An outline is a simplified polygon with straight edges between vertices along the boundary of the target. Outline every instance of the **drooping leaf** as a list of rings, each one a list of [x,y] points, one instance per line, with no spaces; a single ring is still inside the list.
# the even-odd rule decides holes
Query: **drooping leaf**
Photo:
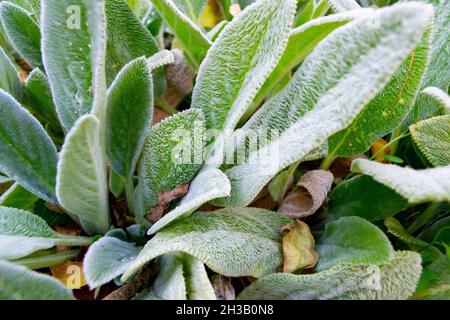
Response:
[[[58,116],[56,112],[56,107],[53,101],[52,94],[50,86],[48,79],[44,73],[40,69],[36,68],[30,73],[25,83],[24,93],[25,97],[25,103],[35,114],[39,116],[43,119],[49,122],[49,124],[55,127],[59,127],[59,121]]]
[[[420,40],[431,18],[432,7],[419,4],[405,3],[378,10],[368,18],[354,21],[334,32],[318,45],[314,52],[308,57],[285,90],[267,103],[243,128],[244,133],[263,129],[276,130],[280,133],[269,143],[260,147],[258,151],[250,154],[246,163],[225,171],[232,183],[232,196],[222,200],[222,204],[229,206],[244,206],[249,204],[269,181],[281,170],[302,159],[314,150],[320,147],[329,137],[350,125],[368,102],[384,87],[401,63]],[[348,44],[337,53],[335,48],[344,42]],[[381,28],[373,26],[375,21],[380,21]],[[376,65],[370,61],[379,61]]]
[[[21,209],[28,209],[33,206],[34,203],[38,200],[38,196],[35,195],[24,188],[17,183],[13,184],[5,193],[1,195],[0,200],[0,206],[16,208]]]
[[[443,115],[445,116],[436,117],[418,122],[410,127],[410,131],[415,142],[419,149],[433,166],[446,166],[450,165],[450,115]]]
[[[450,201],[450,166],[421,170],[416,170],[409,168],[405,168],[394,165],[383,164],[362,159],[358,159],[353,162],[352,167],[352,172],[359,172],[370,176],[375,180],[390,188],[408,200],[410,204],[417,204],[425,202],[429,202]]]
[[[281,79],[303,61],[326,36],[328,36],[331,32],[353,20],[366,17],[373,11],[369,9],[362,9],[328,16],[315,19],[295,29],[290,32],[288,45],[281,58],[277,66],[272,72],[259,91],[257,96],[254,100],[252,109],[257,108],[267,95]]]
[[[407,200],[392,190],[368,176],[362,175],[340,183],[330,194],[326,213],[330,216],[335,219],[346,216],[358,216],[372,222],[382,220],[388,217],[393,216],[406,208],[408,204]]]
[[[233,129],[247,110],[255,97],[258,90],[276,66],[287,45],[288,35],[293,22],[296,9],[296,1],[266,0],[261,0],[250,6],[225,27],[208,52],[207,56],[199,71],[196,86],[193,93],[192,106],[203,110],[207,119],[207,129],[216,129],[220,130]]]
[[[91,289],[96,288],[110,281],[119,276],[129,268],[130,264],[140,252],[141,248],[133,244],[112,237],[106,236],[95,242],[89,249],[84,259],[83,271],[87,281]]]
[[[4,259],[11,260],[21,258],[39,250],[51,248],[57,245],[67,245],[71,246],[88,245],[93,241],[89,238],[83,237],[71,237],[58,234],[48,226],[44,220],[37,216],[26,211],[12,208],[0,207],[0,259]]]
[[[57,280],[47,275],[31,271],[24,267],[15,265],[5,261],[0,261],[0,281],[2,285],[0,288],[0,298],[10,300],[73,300],[75,299],[71,291],[65,287]]]
[[[143,56],[149,58],[155,54],[160,50],[156,41],[149,31],[145,28],[127,4],[122,0],[107,0],[105,3],[106,8],[107,26],[107,47],[106,64],[107,80],[108,86],[114,80],[119,72],[125,65],[133,60]],[[163,93],[166,85],[164,78],[163,70],[159,69],[154,71],[154,86],[155,96],[157,97]]]
[[[211,45],[211,42],[199,27],[194,24],[175,4],[172,0],[152,0],[152,3],[164,20],[170,27],[183,47],[184,51],[188,56],[190,61],[194,67],[198,68],[204,59]],[[189,0],[185,1],[188,2],[192,2]]]
[[[201,137],[202,127],[204,127],[204,118],[201,110],[190,110],[177,114],[161,122],[151,129],[147,137],[146,137],[138,170],[139,184],[136,193],[136,204],[135,213],[139,216],[143,216],[152,207],[158,205],[158,198],[157,196],[160,191],[170,191],[183,184],[190,183],[200,169],[202,162],[203,142],[194,142],[194,137]],[[199,152],[200,159],[197,157]]]
[[[390,259],[393,254],[393,249],[386,235],[377,227],[364,219],[357,217],[343,217],[336,221],[328,223],[325,228],[325,232],[319,240],[316,246],[320,257],[317,267],[318,270],[324,270],[337,265],[380,265]]]
[[[17,101],[21,101],[23,94],[22,86],[15,66],[4,50],[0,46],[0,88],[12,95]]]
[[[19,183],[26,189],[51,203],[56,203],[55,190],[55,185],[57,154],[56,148],[48,135],[38,121],[11,96],[2,90],[0,90],[0,128],[0,170]]]
[[[41,22],[43,63],[52,89],[54,101],[57,108],[58,115],[64,128],[69,131],[79,117],[92,111],[96,111],[102,120],[106,105],[104,100],[106,92],[105,76],[106,34],[106,23],[104,1],[82,0],[42,0]]]
[[[244,300],[248,299],[261,300],[266,299],[281,300],[366,300],[401,300],[408,299],[415,291],[422,270],[420,257],[417,253],[405,251],[398,251],[391,260],[381,265],[359,266],[351,265],[337,266],[325,271],[310,275],[295,275],[282,273],[270,275],[258,280],[241,293],[237,298]]]
[[[66,210],[75,215],[82,221],[88,221],[96,227],[91,230],[84,230],[90,233],[104,233],[109,230],[110,224],[106,169],[106,160],[102,148],[100,138],[100,125],[98,119],[92,115],[85,115],[78,120],[67,136],[60,155],[60,159],[58,163],[58,168],[56,192],[59,202]]]
[[[206,203],[214,199],[224,197],[230,194],[231,188],[229,180],[224,173],[217,169],[209,169],[200,173],[191,184],[187,195],[186,195],[175,209],[168,213],[161,219],[156,222],[150,229],[148,234],[154,234],[174,221],[181,218],[189,215]]]
[[[19,54],[23,58],[30,64],[33,66],[38,67],[42,65],[41,50],[40,44],[41,38],[39,26],[32,18],[27,11],[12,3],[4,0],[0,5],[0,19],[9,41],[14,48]]]
[[[427,31],[423,37],[422,42],[416,47],[405,61],[398,69],[391,80],[377,96],[369,103],[352,123],[344,130],[336,134],[329,139],[329,157],[342,156],[351,156],[360,153],[366,152],[374,141],[393,131],[410,112],[420,86],[428,61],[430,49],[430,31]]]
[[[279,231],[281,227],[289,222],[289,220],[275,213],[260,209],[250,208],[242,208],[240,209],[226,209],[209,213],[197,212],[188,218],[176,222],[157,233],[154,238],[150,240],[122,278],[124,280],[128,279],[149,261],[164,254],[179,251],[189,254],[198,259],[215,272],[231,277],[247,276],[258,277],[275,271],[282,261],[282,256],[280,250],[281,235]]]

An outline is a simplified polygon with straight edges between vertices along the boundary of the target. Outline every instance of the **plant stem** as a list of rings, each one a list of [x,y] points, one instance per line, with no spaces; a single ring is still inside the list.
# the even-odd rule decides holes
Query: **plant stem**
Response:
[[[320,166],[320,169],[323,170],[328,170],[336,158],[333,154],[329,154],[323,161]]]
[[[390,146],[392,155],[395,155],[398,147],[399,143],[400,140],[410,134],[406,132],[402,132],[402,130],[401,126],[399,126],[392,132],[389,144],[385,147]]]
[[[89,237],[73,236],[67,236],[62,234],[58,234],[58,238],[55,239],[55,244],[59,246],[88,246],[92,244],[93,242],[93,238]]]
[[[29,258],[26,258],[13,261],[16,264],[21,265],[33,270],[38,269],[44,268],[52,266],[61,264],[68,260],[72,259],[78,256],[81,250],[69,250],[71,251],[66,251],[59,253],[42,256]]]
[[[128,208],[130,213],[134,213],[134,186],[133,177],[132,177],[126,181],[125,184],[125,193],[127,201]]]
[[[170,114],[170,115],[174,115],[174,114],[178,113],[178,110],[170,105],[162,98],[158,98],[155,102],[156,102],[156,106],[157,105],[161,108],[166,112]]]

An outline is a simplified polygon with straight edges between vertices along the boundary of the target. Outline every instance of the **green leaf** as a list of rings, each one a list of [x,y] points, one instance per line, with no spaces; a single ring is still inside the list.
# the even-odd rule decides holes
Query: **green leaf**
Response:
[[[450,165],[450,115],[443,115],[445,116],[436,117],[419,122],[411,126],[410,130],[413,139],[419,149],[433,166],[446,166]]]
[[[34,203],[38,200],[37,196],[28,191],[17,183],[16,183],[8,189],[5,193],[1,195],[0,200],[0,206],[10,207],[14,208],[23,209],[28,209],[33,206]]]
[[[0,4],[0,17],[2,25],[10,43],[19,54],[23,58],[31,65],[37,67],[42,65],[41,50],[40,44],[41,40],[40,30],[38,24],[32,18],[27,11],[16,5],[6,1],[5,1]]]
[[[2,285],[0,288],[0,299],[17,300],[73,300],[75,299],[71,291],[65,287],[62,283],[50,276],[31,271],[24,267],[15,265],[5,261],[0,261],[0,282]]]
[[[416,204],[428,202],[450,201],[450,166],[421,170],[416,170],[409,168],[404,168],[394,165],[383,164],[362,159],[356,159],[352,165],[352,171],[365,174],[370,176],[375,180],[384,185],[390,188],[408,200],[410,204]]]
[[[259,150],[250,154],[246,163],[225,171],[232,183],[232,195],[221,203],[228,206],[244,206],[249,204],[272,178],[280,171],[303,158],[326,142],[329,137],[350,125],[364,107],[387,83],[401,63],[420,40],[431,18],[432,8],[421,4],[406,3],[375,11],[369,18],[354,21],[335,31],[322,41],[302,65],[285,90],[262,107],[243,128],[242,133],[265,130],[276,130],[279,134],[268,144],[260,146]],[[343,48],[337,54],[336,47]],[[342,47],[344,41],[347,45]],[[379,22],[379,27],[374,23]]]
[[[361,7],[355,0],[327,0],[331,5],[333,9],[337,12],[344,12],[353,10],[358,9],[362,8]]]
[[[228,24],[229,22],[225,20],[224,20],[219,23],[212,29],[209,31],[207,35],[209,39],[213,42],[216,40],[223,30]]]
[[[197,22],[205,7],[208,1],[206,0],[174,0],[174,1],[178,8],[179,8],[193,21]]]
[[[337,266],[325,271],[310,275],[297,275],[282,273],[270,275],[258,280],[241,293],[238,299],[267,300],[404,300],[409,298],[414,292],[422,270],[420,256],[414,252],[400,251],[395,253],[392,259],[380,266],[373,265],[367,266]]]
[[[450,273],[447,271],[450,270],[450,258],[443,256],[436,261],[425,267],[421,276],[418,287],[416,291],[412,297],[412,299],[423,300],[450,300]]]
[[[26,211],[12,208],[0,207],[0,259],[4,259],[11,260],[21,258],[29,255],[39,250],[48,249],[58,245],[67,245],[71,246],[88,245],[93,241],[89,238],[83,237],[70,237],[58,234],[50,228],[44,220],[33,214]]]
[[[23,95],[22,86],[16,67],[2,48],[0,46],[0,88],[12,95],[16,100],[21,101]]]
[[[197,70],[204,59],[211,45],[211,42],[199,27],[192,22],[173,2],[172,0],[152,0],[152,3],[164,20],[174,33],[177,39],[181,44],[190,61]]]
[[[362,265],[379,265],[384,263],[392,257],[393,253],[393,249],[387,237],[378,227],[363,219],[355,216],[356,217],[344,217],[334,222],[328,223],[325,227],[325,232],[319,240],[316,247],[320,257],[316,270],[324,270],[334,266],[343,264]]]
[[[30,73],[27,79],[25,85],[24,92],[26,104],[34,113],[43,119],[49,122],[49,124],[57,128],[61,127],[60,126],[58,116],[56,112],[56,107],[53,101],[52,94],[49,81],[45,74],[40,70],[40,69],[36,68]]]
[[[145,28],[139,20],[134,14],[131,8],[122,0],[107,0],[105,3],[106,7],[107,27],[107,51],[106,62],[107,82],[109,86],[124,66],[131,61],[143,56],[150,57],[157,53],[160,50],[156,41],[149,31]],[[164,78],[164,73],[162,69],[154,71],[154,84],[155,96],[157,97],[164,92],[166,84]]]
[[[200,137],[201,132],[197,132],[204,126],[204,118],[201,110],[189,110],[177,114],[159,123],[151,129],[145,141],[138,170],[139,184],[136,193],[136,214],[141,217],[151,208],[158,204],[158,193],[162,191],[170,191],[183,184],[191,182],[201,167],[203,159],[194,158],[198,151],[202,156],[203,146],[201,143],[197,146],[193,140],[194,137]]]
[[[433,98],[437,102],[439,103],[446,112],[446,113],[450,113],[450,96],[442,90],[438,88],[434,87],[429,87],[424,89],[421,93]]]
[[[368,16],[374,10],[364,9],[327,16],[312,20],[290,32],[288,45],[277,66],[272,72],[259,91],[257,96],[254,101],[252,109],[257,108],[267,95],[279,82],[282,78],[288,74],[308,56],[321,41],[333,31],[340,27],[345,25],[351,21]],[[253,113],[248,112],[249,116]]]
[[[448,41],[448,31],[450,24],[450,0],[424,0],[422,1],[433,5],[435,14],[432,36],[432,47],[430,55],[429,64],[422,83],[422,88],[433,87],[438,87],[447,93],[450,85],[450,69],[445,67],[450,59],[450,51]],[[406,122],[408,125],[418,120],[422,120],[427,118],[434,114],[440,107],[440,103],[436,102],[433,98],[423,95],[419,95],[415,103],[412,114]]]
[[[408,203],[406,199],[399,195],[391,189],[376,181],[372,178],[366,175],[362,175],[342,182],[332,191],[329,197],[328,207],[326,213],[333,218],[338,218],[346,216],[358,216],[369,221],[378,221],[394,215],[403,210],[407,207]]]
[[[82,221],[87,221],[94,225],[93,230],[84,230],[90,233],[104,233],[108,231],[110,226],[109,207],[109,202],[107,184],[106,161],[101,145],[100,136],[100,125],[98,119],[92,115],[85,115],[80,118],[67,136],[61,152],[58,164],[57,184],[56,191],[59,202],[66,210],[75,215]]]
[[[342,156],[351,156],[360,153],[366,152],[374,141],[393,131],[407,116],[411,110],[421,83],[428,61],[430,50],[430,31],[426,31],[422,41],[414,50],[405,61],[398,69],[391,80],[385,87],[363,110],[353,122],[353,123],[344,130],[336,134],[329,139],[329,157]]]
[[[153,225],[148,232],[150,234],[154,234],[176,220],[188,216],[203,205],[214,199],[224,197],[229,195],[231,190],[230,182],[224,173],[217,169],[209,169],[200,173],[191,184],[187,195],[182,200],[177,207],[168,213]]]
[[[56,203],[55,190],[55,185],[57,154],[56,148],[48,135],[38,121],[12,97],[4,91],[0,90],[0,119],[4,119],[0,122],[0,170],[19,183],[26,189],[51,203]]]
[[[192,99],[192,107],[203,109],[207,120],[207,129],[215,129],[222,130],[233,129],[250,106],[258,91],[278,63],[287,45],[288,37],[294,18],[296,10],[296,0],[261,0],[250,6],[226,26],[212,46],[200,68]]]
[[[84,259],[83,268],[83,272],[91,289],[98,287],[109,282],[119,276],[129,268],[130,264],[137,256],[141,249],[133,244],[111,237],[103,237],[90,246],[88,251]]]
[[[82,0],[42,0],[41,24],[42,32],[42,47],[43,61],[49,80],[58,114],[64,128],[69,131],[79,117],[92,111],[96,112],[102,122],[105,106],[105,99],[106,89],[105,78],[106,24],[104,8],[104,1]]]
[[[216,300],[215,292],[209,280],[203,263],[191,256],[184,254],[168,254],[159,258],[160,272],[154,283],[153,289],[153,293],[155,299],[174,300]]]
[[[291,221],[278,214],[261,209],[249,208],[226,209],[209,213],[198,212],[187,218],[174,223],[156,234],[154,238],[150,240],[122,278],[124,280],[128,279],[145,264],[155,258],[164,254],[180,251],[189,254],[203,262],[212,270],[223,275],[234,277],[248,276],[257,277],[274,272],[282,262],[282,256],[280,249],[281,235],[279,231],[281,227]]]

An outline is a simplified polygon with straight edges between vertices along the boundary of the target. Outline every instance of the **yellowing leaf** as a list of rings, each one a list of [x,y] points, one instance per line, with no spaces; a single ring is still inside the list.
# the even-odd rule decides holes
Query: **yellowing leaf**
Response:
[[[79,289],[87,284],[85,277],[82,271],[83,269],[83,262],[67,261],[65,263],[58,265],[50,267],[53,277],[57,279],[63,283],[67,288],[72,289]]]

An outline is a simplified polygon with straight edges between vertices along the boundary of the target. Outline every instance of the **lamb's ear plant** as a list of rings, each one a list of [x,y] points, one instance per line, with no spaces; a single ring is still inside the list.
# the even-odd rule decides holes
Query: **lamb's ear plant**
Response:
[[[211,10],[211,2],[203,0],[13,0],[0,2],[0,299],[75,299],[54,270],[76,265],[83,274],[88,290],[105,293],[108,299],[164,300],[219,299],[211,277],[248,278],[236,289],[237,299],[449,299],[450,157],[448,73],[449,0],[405,2],[382,8],[367,8],[353,0],[296,1],[292,0],[216,1],[218,10]],[[318,172],[327,176],[327,183],[308,178]]]

